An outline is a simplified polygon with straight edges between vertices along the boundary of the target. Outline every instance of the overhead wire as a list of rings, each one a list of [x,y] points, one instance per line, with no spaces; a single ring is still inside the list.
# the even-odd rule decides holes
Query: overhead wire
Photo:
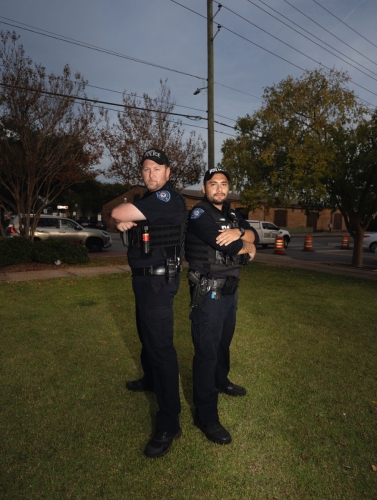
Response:
[[[38,92],[42,94],[47,95],[53,96],[86,102],[90,102],[120,107],[125,107],[131,109],[154,112],[162,114],[168,114],[176,116],[182,116],[182,117],[196,121],[202,120],[206,120],[206,118],[199,116],[185,115],[180,113],[168,112],[160,110],[157,110],[135,106],[131,106],[129,105],[116,103],[83,97],[64,94],[42,90],[36,90],[36,89],[2,83],[0,83],[0,86],[8,88],[14,88],[14,89],[32,92]]]
[[[315,24],[321,28],[335,38],[356,52],[360,55],[368,60],[374,64],[377,65],[377,63],[368,57],[363,54],[343,40],[337,36],[335,35],[329,30],[324,27],[319,23],[314,20],[309,16],[293,5],[287,0],[282,0],[296,10]]]
[[[111,55],[143,64],[155,67],[187,76],[202,80],[207,80],[207,78],[160,65],[129,56],[84,42],[58,34],[17,21],[1,16],[0,19],[4,19],[18,24],[11,24],[10,22],[0,21],[0,23],[47,37],[93,50]],[[214,82],[218,85],[226,87],[234,91],[254,97],[260,98],[256,96],[232,87],[228,87],[217,82]],[[23,27],[27,25],[27,28]]]
[[[267,52],[297,68],[304,72],[307,70],[294,63],[271,51],[234,31],[221,24],[221,28],[232,33],[233,34]],[[180,3],[176,0],[171,0],[171,1],[184,8],[196,14],[201,17],[206,18],[203,15],[191,9]],[[350,79],[350,82],[355,85],[370,93],[377,96],[377,93],[376,93],[357,83]],[[331,69],[322,63],[318,62],[316,63],[320,65],[329,70]],[[362,100],[373,107],[374,105],[360,98],[358,99]]]
[[[116,112],[119,113],[125,113],[125,111],[110,108],[102,106],[98,106],[94,104],[93,103],[93,107],[97,107],[98,108]],[[181,122],[181,124],[187,126],[195,128],[199,128],[201,129],[208,130],[208,127],[204,127],[197,125],[196,125],[189,123],[185,123]],[[230,134],[226,132],[215,130],[213,130],[217,133],[226,135],[232,137],[237,137],[236,135]],[[177,122],[173,120],[170,120],[166,119],[167,122],[177,124]],[[234,130],[234,127],[230,127],[233,128]]]
[[[138,95],[107,88],[86,83],[84,87],[88,87],[106,91],[123,95],[133,96],[138,98],[143,99],[143,97]],[[187,106],[181,105],[174,103],[174,107],[179,107],[187,109],[191,109],[193,110],[202,112],[207,113],[207,111],[202,109]],[[237,120],[233,118],[227,117],[219,114],[215,114],[215,116],[220,116],[218,117],[224,118],[231,121],[236,122]],[[4,65],[0,63],[0,67],[4,67]],[[163,103],[168,103],[165,101],[160,101]],[[230,125],[226,125],[224,126],[228,126]]]
[[[89,87],[107,91],[124,95],[133,96],[134,96],[141,99],[144,97],[133,94],[102,87],[89,84],[86,84],[87,87]],[[183,108],[188,109],[190,109],[206,113],[208,111],[201,109],[187,106],[176,104],[174,104],[174,106]],[[227,119],[231,121],[236,121],[236,119],[228,117],[218,114],[215,113],[215,116],[219,116],[219,117]],[[165,100],[160,102],[165,103]]]
[[[51,96],[54,98],[68,98],[68,99],[94,103],[94,107],[111,110],[112,111],[121,112],[123,111],[116,110],[102,106],[98,106],[98,104],[102,104],[119,107],[144,111],[147,111],[155,113],[168,115],[179,116],[197,121],[202,120],[207,120],[207,118],[196,116],[185,115],[183,114],[158,110],[123,104],[109,102],[100,100],[77,96],[73,96],[59,93],[42,90],[36,90],[36,89],[19,86],[0,83],[1,87],[9,88],[13,88],[19,90],[30,92],[38,92],[45,95]],[[234,129],[232,126],[215,121],[217,124]],[[232,136],[231,134],[227,134],[224,132],[214,130],[216,132],[221,133]],[[194,126],[200,128],[207,129],[207,127]],[[193,126],[194,125],[186,124],[185,125]]]
[[[266,30],[262,28],[248,19],[222,4],[222,7],[253,26],[274,38],[288,47],[294,50],[304,56],[310,59],[318,64],[322,64],[307,54],[306,54],[298,49],[287,43],[282,40]],[[347,64],[348,64],[365,75],[374,80],[377,81],[377,79],[365,72],[355,66],[344,59],[332,53],[327,49],[323,49],[329,52],[336,57],[337,57]],[[320,45],[313,41],[316,45]],[[373,73],[376,75],[377,77],[377,73]],[[368,68],[365,69],[369,71]]]
[[[58,35],[54,33],[38,28],[16,21],[10,20],[14,23],[22,24],[25,26],[30,26],[27,28],[13,24],[4,21],[0,21],[3,24],[21,29],[44,36],[55,39],[86,48],[89,48],[93,50],[111,55],[125,59],[151,66],[181,74],[202,80],[202,77],[178,70],[177,70],[153,63],[129,56],[107,49],[102,48],[89,43],[83,42],[67,37],[63,35]],[[9,19],[2,16],[0,16],[0,19]]]
[[[358,65],[365,69],[371,73],[377,76],[377,74],[365,66],[345,54],[328,43],[318,37],[292,20],[286,16],[282,14],[262,0],[258,1],[270,9],[278,14],[283,18],[287,20],[292,24],[319,41],[353,62]],[[336,57],[340,57],[324,47],[319,43],[313,40],[307,36],[272,14],[262,7],[251,0],[246,0],[251,4],[290,29],[311,42],[325,50]]]
[[[326,11],[335,18],[350,29],[354,32],[372,45],[377,48],[377,45],[364,36],[353,28],[338,17],[325,7],[316,0],[313,0],[313,2],[320,6],[320,7]]]

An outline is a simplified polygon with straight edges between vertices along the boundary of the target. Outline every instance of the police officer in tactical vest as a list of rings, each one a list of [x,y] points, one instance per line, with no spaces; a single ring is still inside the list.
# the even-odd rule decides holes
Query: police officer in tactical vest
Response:
[[[186,220],[186,209],[183,197],[174,189],[169,181],[170,171],[168,158],[162,150],[151,148],[142,155],[141,166],[142,178],[148,190],[142,199],[121,205],[113,210],[112,217],[116,220],[118,229],[123,232],[124,243],[128,248],[127,256],[132,272],[132,282],[136,305],[136,326],[142,346],[140,359],[143,370],[143,378],[125,383],[130,391],[155,391],[159,409],[156,416],[156,432],[147,445],[144,452],[149,457],[160,457],[168,451],[174,439],[181,435],[179,420],[180,407],[178,362],[173,342],[173,300],[178,290],[181,265],[181,256]]]
[[[258,241],[258,235],[242,217],[234,211],[226,201],[229,190],[229,174],[218,167],[206,172],[202,188],[204,199],[193,208],[189,215],[185,247],[185,256],[189,264],[188,280],[190,286],[192,311],[190,315],[192,338],[195,352],[193,362],[193,399],[195,407],[194,422],[210,441],[220,444],[227,444],[231,442],[231,434],[220,424],[218,412],[218,395],[219,391],[231,396],[245,396],[246,389],[229,381],[228,375],[230,368],[230,344],[235,330],[237,301],[237,289],[241,265],[254,258],[256,250],[254,243]]]

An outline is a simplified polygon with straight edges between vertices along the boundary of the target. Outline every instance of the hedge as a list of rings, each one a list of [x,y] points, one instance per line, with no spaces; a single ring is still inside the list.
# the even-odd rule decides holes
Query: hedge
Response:
[[[0,266],[5,266],[17,264],[21,264],[25,263],[32,262],[33,247],[33,243],[25,238],[19,237],[12,238],[0,238]]]
[[[33,262],[49,264],[59,261],[68,264],[77,264],[89,262],[88,249],[82,245],[70,242],[51,240],[32,242],[25,238],[21,237],[14,237],[12,238],[0,238],[0,267],[3,266]]]

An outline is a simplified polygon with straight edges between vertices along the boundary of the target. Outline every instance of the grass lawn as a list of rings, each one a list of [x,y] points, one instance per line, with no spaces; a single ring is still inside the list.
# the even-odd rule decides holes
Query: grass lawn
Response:
[[[269,267],[254,263],[242,272],[237,328],[232,347],[231,380],[248,388],[247,397],[236,398],[220,395],[220,420],[232,434],[233,442],[228,446],[219,446],[208,441],[192,423],[191,376],[192,346],[190,336],[188,287],[184,278],[175,304],[176,316],[175,341],[180,363],[183,434],[165,457],[152,460],[143,455],[144,446],[152,434],[156,402],[153,394],[131,393],[125,389],[125,381],[141,375],[139,360],[140,347],[134,324],[134,302],[129,273],[100,276],[0,284],[1,322],[1,417],[0,498],[5,499],[109,499],[213,499],[344,500],[377,499],[377,429],[377,371],[376,282],[293,269]]]

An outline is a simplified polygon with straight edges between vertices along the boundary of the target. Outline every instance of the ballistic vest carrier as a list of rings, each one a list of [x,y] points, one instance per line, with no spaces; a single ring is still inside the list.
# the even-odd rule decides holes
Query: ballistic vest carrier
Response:
[[[187,221],[187,217],[185,216],[180,224],[170,225],[166,224],[162,225],[151,224],[147,221],[138,221],[136,226],[132,228],[128,231],[128,250],[127,254],[129,258],[136,259],[148,259],[152,258],[160,251],[165,259],[173,260],[177,262],[181,263],[183,258],[183,246]],[[185,206],[185,202],[181,194],[176,190],[169,187],[180,195]]]
[[[229,256],[222,252],[215,249],[191,233],[187,231],[185,241],[185,258],[190,263],[194,263],[201,268],[210,271],[221,271],[231,268],[240,268],[242,259],[240,255]],[[237,217],[233,210],[229,210],[226,217],[208,201],[203,200],[194,207],[193,209],[202,208],[210,212],[220,229],[236,228],[239,227]]]
[[[159,249],[165,258],[173,259],[180,257],[183,245],[186,222],[184,219],[180,225],[156,225],[148,224],[144,221],[136,227],[133,227],[129,232],[129,245],[128,256],[132,258],[149,258],[154,256]]]

